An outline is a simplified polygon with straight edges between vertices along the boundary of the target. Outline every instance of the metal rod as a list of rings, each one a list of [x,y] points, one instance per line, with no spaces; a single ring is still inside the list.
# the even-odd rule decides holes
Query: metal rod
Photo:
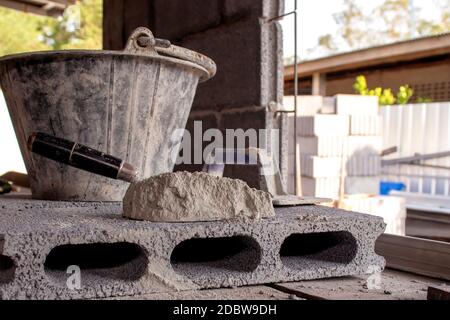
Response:
[[[298,143],[297,132],[297,121],[298,107],[297,103],[298,89],[298,52],[297,29],[298,18],[297,11],[297,0],[294,0],[294,10],[279,16],[271,18],[266,20],[266,24],[267,23],[280,20],[287,16],[294,15],[294,74],[295,72],[294,81],[294,111],[282,110],[278,110],[274,113],[279,114],[279,113],[286,114],[294,113],[294,144],[295,148],[294,161],[294,181],[295,195],[302,196],[301,180],[300,155],[300,147]]]
[[[297,125],[298,105],[297,101],[298,91],[298,52],[297,29],[297,23],[298,19],[297,10],[297,0],[294,0],[294,75],[294,109],[295,113],[294,118],[294,139],[295,151],[294,160],[295,165],[294,172],[295,194],[301,197],[302,193],[301,182],[301,177],[298,176],[301,174],[300,161],[300,147],[298,143],[297,132]]]
[[[434,153],[428,154],[417,154],[413,156],[409,157],[399,158],[395,159],[385,160],[382,161],[382,165],[385,166],[401,164],[410,164],[416,162],[440,158],[446,157],[450,157],[450,151],[445,151],[443,152]]]
[[[423,164],[415,163],[411,163],[407,165],[414,166],[418,166],[424,168],[439,169],[446,170],[450,170],[450,167],[448,166],[433,165]]]
[[[266,21],[268,22],[267,23],[271,22],[276,21],[282,20],[283,18],[296,13],[294,12],[296,11],[292,11],[288,13],[286,13],[284,14],[270,19]]]

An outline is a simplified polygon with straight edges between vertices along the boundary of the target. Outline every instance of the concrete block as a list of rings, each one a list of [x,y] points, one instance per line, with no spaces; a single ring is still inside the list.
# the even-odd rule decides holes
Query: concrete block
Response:
[[[384,268],[385,260],[374,252],[375,241],[384,230],[385,225],[380,217],[354,213],[321,206],[305,206],[276,209],[276,217],[255,223],[241,223],[228,221],[199,223],[157,223],[128,220],[121,217],[121,203],[74,203],[3,199],[0,208],[0,257],[4,267],[0,271],[0,299],[82,299],[115,297],[165,292],[251,285],[364,274],[375,267]],[[68,266],[78,266],[81,273],[66,274]],[[80,286],[73,280],[79,275]]]
[[[341,177],[319,177],[315,178],[302,176],[302,188],[305,196],[326,197],[334,199],[339,198],[341,185]],[[344,178],[344,194],[348,195],[361,194],[375,195],[379,194],[379,187],[380,179],[378,176],[360,177],[352,177],[348,176]]]
[[[346,94],[339,94],[335,96],[336,102],[336,113],[342,115],[378,115],[378,98],[373,96],[350,95]]]
[[[151,6],[151,10],[155,12],[151,19],[151,28],[159,38],[163,38],[171,40],[178,40],[184,38],[185,36],[203,32],[209,29],[215,28],[221,25],[240,20],[245,20],[250,18],[269,17],[277,16],[283,12],[283,1],[261,0],[209,0],[205,2],[204,0],[153,0]]]
[[[350,118],[350,135],[361,136],[379,136],[382,134],[381,127],[381,116],[377,115],[352,115]]]
[[[298,95],[297,98],[297,103],[298,107],[297,116],[312,116],[318,114],[335,114],[335,97],[325,97],[318,95]],[[291,96],[283,96],[283,110],[294,110],[295,102],[294,96],[290,95]]]
[[[301,157],[301,172],[303,176],[312,177],[330,177],[353,176],[376,176],[380,175],[381,169],[381,161],[379,156],[359,157],[320,157],[302,154]],[[289,154],[288,169],[289,174],[294,174],[294,154]]]
[[[192,139],[191,147],[191,164],[182,163],[175,166],[175,171],[187,171],[191,172],[198,171],[202,171],[203,165],[203,158],[197,159],[193,158],[195,154],[202,155],[204,148],[212,142],[202,140],[203,135],[208,129],[215,128],[221,130],[224,134],[226,129],[241,129],[245,131],[249,129],[270,129],[277,126],[272,114],[267,112],[265,108],[259,107],[248,107],[246,108],[239,108],[232,111],[228,110],[220,114],[201,111],[202,112],[191,112],[186,128],[190,134]],[[239,165],[230,165],[225,167],[224,177],[238,178],[246,182],[250,187],[259,188],[259,172],[257,166]],[[287,146],[280,145],[285,148],[286,159],[278,160],[279,153],[275,150],[279,149],[274,142],[265,144],[260,144],[259,137],[259,131],[256,131],[258,138],[258,146],[263,148],[274,149],[274,155],[281,167],[287,171]],[[201,121],[201,130],[198,134],[194,134],[194,121]],[[249,147],[247,138],[245,147]],[[181,152],[179,161],[183,158]],[[238,144],[235,140],[235,148]],[[194,160],[201,163],[196,164]],[[274,134],[272,138],[276,138]],[[279,139],[276,140],[279,144]]]
[[[346,153],[350,157],[354,157],[358,156],[363,157],[376,156],[380,156],[382,151],[382,136],[350,136],[347,138]]]
[[[298,133],[302,136],[347,136],[349,133],[349,117],[344,115],[345,116],[337,115],[326,115],[318,114],[314,116],[298,117]]]
[[[297,105],[298,109],[297,116],[313,116],[316,114],[321,113],[322,108],[323,104],[323,97],[316,95],[311,95],[307,96],[297,96]],[[283,106],[285,110],[294,110],[295,100],[295,96],[283,96]],[[295,116],[292,114],[289,115],[293,118]]]
[[[207,29],[217,27],[222,22],[221,1],[217,0],[204,1],[202,0],[192,0],[188,1],[182,0],[153,0],[153,6],[156,13],[152,21],[153,22],[152,29],[159,38],[174,40],[180,39],[187,35],[203,31]],[[162,11],[163,15],[156,14]]]
[[[381,157],[378,155],[353,155],[355,156],[346,157],[345,163],[346,175],[351,176],[376,176],[380,175],[381,171]]]
[[[287,192],[290,194],[295,194],[295,181],[294,174],[289,174],[287,178]]]
[[[326,177],[314,178],[302,176],[301,180],[302,188],[303,195],[306,196],[321,197],[335,199],[339,199],[340,189],[340,178],[334,177]]]
[[[323,97],[323,107],[322,105],[321,113],[326,114],[335,114],[336,112],[336,98],[334,97]]]
[[[288,175],[293,175],[294,173],[295,167],[295,163],[294,165],[295,158],[294,154],[289,154],[288,159]]]
[[[405,234],[405,228],[406,212],[405,199],[401,197],[387,196],[375,196],[371,197],[363,196],[351,196],[343,198],[340,208],[347,210],[369,214],[382,217],[386,225],[386,233],[404,236]]]
[[[301,155],[301,175],[308,177],[340,177],[343,171],[343,167],[342,158],[338,157],[321,157],[306,155]]]
[[[373,177],[345,177],[345,193],[350,195],[355,194],[361,194],[378,195],[380,188],[380,179],[377,175]]]
[[[300,152],[303,154],[318,156],[323,157],[327,157],[342,156],[344,153],[344,147],[348,137],[342,136],[322,136],[318,137],[301,137],[298,139],[300,147]],[[290,150],[290,154],[294,152]]]
[[[278,0],[223,0],[223,12],[226,17],[231,18],[245,17],[252,16],[269,18],[274,17],[280,15],[284,13],[284,1]]]
[[[290,140],[289,129],[288,131],[289,125],[289,119],[287,114],[282,113],[277,116],[272,117],[273,128],[278,129],[280,134],[280,139],[278,140],[279,146],[279,160],[280,173],[286,188],[289,166],[289,148]]]
[[[218,66],[216,76],[210,81],[200,84],[193,105],[193,110],[220,110],[227,107],[256,106],[267,106],[272,101],[281,102],[281,86],[282,73],[279,73],[282,49],[278,39],[281,39],[281,30],[278,24],[261,24],[259,19],[255,18],[224,25],[182,38],[181,45],[204,54],[213,59]]]
[[[237,109],[232,112],[223,112],[220,118],[219,127],[221,130],[232,129],[242,129],[245,131],[249,129],[266,129],[268,124],[268,118],[267,120],[268,113],[265,108],[261,107],[255,107],[253,108],[247,108]]]
[[[241,129],[245,132],[249,129],[270,129],[272,124],[270,119],[271,115],[263,108],[259,107],[254,108],[247,108],[237,111],[229,112],[227,111],[222,113],[219,123],[219,127],[224,133],[226,129]],[[246,182],[250,187],[259,188],[259,171],[256,165],[227,165],[225,167],[224,176],[232,178],[237,178]],[[258,139],[258,147],[266,148],[270,149],[271,146],[267,140],[267,145],[261,145],[262,141],[259,140],[259,131],[257,131]],[[257,147],[249,145],[249,139],[246,139],[245,144],[245,148],[250,147]],[[235,141],[235,148],[237,148],[237,141]],[[277,153],[275,153],[275,158],[277,157]]]

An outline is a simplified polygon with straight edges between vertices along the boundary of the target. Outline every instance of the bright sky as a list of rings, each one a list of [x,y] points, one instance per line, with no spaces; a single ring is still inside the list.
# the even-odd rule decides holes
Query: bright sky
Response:
[[[13,128],[2,92],[0,90],[0,175],[1,175],[8,171],[13,171],[26,172],[25,166],[23,162],[18,144],[17,144]]]
[[[333,18],[333,14],[342,11],[344,0],[298,0],[298,41],[299,55],[303,61],[309,59],[307,50],[316,46],[318,38],[322,35],[330,33],[333,34],[338,27]],[[294,20],[293,15],[285,18],[281,23],[283,27],[284,41],[284,57],[294,56]],[[418,8],[417,16],[434,19],[440,15],[434,4],[436,0],[414,0],[414,6]],[[383,0],[358,0],[369,11],[376,6],[383,2]],[[289,12],[293,10],[295,0],[286,0],[285,11]]]

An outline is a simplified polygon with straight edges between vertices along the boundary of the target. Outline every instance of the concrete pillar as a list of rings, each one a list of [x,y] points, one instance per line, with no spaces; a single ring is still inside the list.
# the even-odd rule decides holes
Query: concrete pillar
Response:
[[[326,96],[326,74],[320,73],[314,73],[312,79],[312,95],[315,95]]]
[[[122,48],[130,32],[137,26],[148,26],[157,37],[168,39],[173,43],[202,53],[210,57],[217,63],[218,69],[216,77],[203,84],[199,85],[190,116],[190,122],[187,127],[191,128],[194,120],[203,120],[203,131],[209,128],[230,129],[264,129],[280,127],[281,117],[269,111],[268,107],[271,102],[281,103],[283,95],[282,33],[279,22],[265,22],[270,18],[280,15],[284,12],[284,0],[278,0],[161,0],[136,0],[131,2],[122,0],[110,0],[104,2],[104,41],[105,49],[118,49]],[[283,175],[287,170],[287,156],[276,150],[275,154],[279,159]],[[249,168],[242,169],[234,168],[230,174],[242,177],[249,174]],[[199,170],[202,166],[183,166],[178,169]],[[252,184],[256,181],[247,181]]]

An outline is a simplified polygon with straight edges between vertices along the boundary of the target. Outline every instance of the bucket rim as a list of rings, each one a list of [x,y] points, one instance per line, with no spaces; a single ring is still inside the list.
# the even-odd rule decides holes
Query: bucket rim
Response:
[[[136,58],[141,58],[153,60],[158,60],[165,62],[178,64],[196,69],[200,73],[199,82],[204,82],[214,77],[205,68],[196,63],[176,58],[163,55],[149,55],[126,52],[127,51],[101,50],[88,50],[79,49],[75,50],[51,50],[17,53],[11,54],[0,57],[0,64],[16,60],[23,60],[27,59],[51,57],[58,58],[90,57],[115,56],[124,56]]]

